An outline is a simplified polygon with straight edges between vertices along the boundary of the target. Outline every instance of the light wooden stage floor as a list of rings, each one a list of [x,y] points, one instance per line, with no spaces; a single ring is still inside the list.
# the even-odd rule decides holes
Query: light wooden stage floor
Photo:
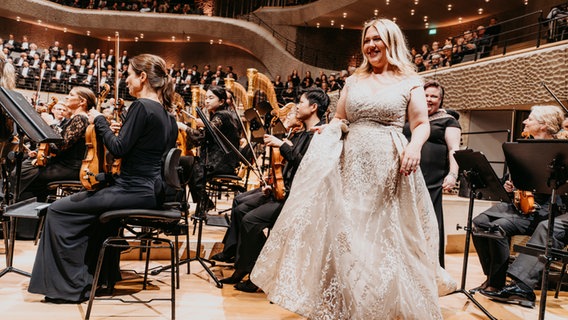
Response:
[[[232,285],[226,285],[221,289],[216,288],[214,283],[198,263],[191,263],[191,274],[187,274],[187,266],[181,266],[181,288],[176,291],[176,311],[177,319],[220,320],[255,319],[270,320],[283,319],[290,320],[303,318],[269,302],[263,293],[246,293],[235,290]],[[71,305],[58,305],[40,302],[44,296],[27,293],[29,278],[13,273],[9,273],[0,279],[0,307],[2,319],[43,319],[74,320],[83,319],[87,304]],[[91,319],[170,319],[169,301],[157,301],[146,304],[126,304],[114,301],[95,301]],[[485,315],[460,292],[440,298],[444,319],[486,319]],[[478,294],[474,297],[498,319],[538,319],[538,305],[533,309],[493,302]],[[35,256],[36,247],[32,241],[17,240],[13,267],[27,271],[31,270]],[[552,290],[550,292],[547,304],[546,320],[568,319],[568,293],[562,292],[559,299],[554,299]],[[151,276],[152,282],[151,290],[135,293],[141,299],[156,296],[167,297],[169,293],[169,273],[164,272],[157,276]],[[466,288],[472,288],[484,281],[476,254],[470,253]],[[220,242],[226,229],[218,227],[205,226],[203,239],[207,257],[215,242]],[[447,269],[460,285],[461,278],[463,254],[448,254],[447,259]],[[123,260],[121,265],[122,269],[132,269],[143,270],[143,262],[136,260]],[[232,270],[228,268],[214,267],[214,272],[220,277],[229,276]],[[0,269],[6,265],[3,253],[0,257]],[[162,261],[152,261],[152,266],[158,266]],[[195,236],[191,236],[191,241],[194,246]]]

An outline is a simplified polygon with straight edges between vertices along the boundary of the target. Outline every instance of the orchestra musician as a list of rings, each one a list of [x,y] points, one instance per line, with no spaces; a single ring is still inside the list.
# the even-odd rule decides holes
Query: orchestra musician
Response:
[[[110,210],[130,208],[141,209],[153,209],[158,207],[163,199],[164,184],[161,174],[163,154],[175,145],[178,130],[174,118],[167,112],[173,98],[173,88],[163,59],[154,55],[142,54],[129,59],[127,83],[130,94],[136,98],[130,108],[117,136],[106,118],[94,108],[89,111],[89,120],[95,124],[96,135],[101,137],[104,144],[108,151],[122,160],[119,175],[115,177],[114,184],[96,191],[83,191],[56,201],[49,207],[46,215],[45,228],[38,249],[28,291],[45,295],[44,302],[59,303],[80,303],[87,300],[100,247],[107,235],[116,234],[116,228],[98,223],[98,219],[101,214]],[[118,252],[112,252],[104,268],[108,271],[99,282],[100,287],[112,290],[115,282],[120,279]]]
[[[48,195],[47,184],[53,181],[66,180],[70,180],[75,181],[79,180],[79,173],[86,149],[85,142],[85,132],[88,125],[88,120],[87,111],[96,106],[96,96],[90,89],[83,87],[74,87],[66,97],[65,106],[57,105],[53,107],[52,112],[58,116],[60,124],[52,127],[60,133],[63,139],[61,142],[49,144],[49,153],[55,155],[50,157],[45,166],[37,166],[34,161],[37,152],[28,152],[29,158],[22,162],[22,169],[21,173],[19,201],[33,197],[37,197],[37,201],[45,201]],[[67,107],[71,113],[71,118],[67,121],[62,121],[63,115]],[[17,178],[13,172],[13,179]],[[47,123],[51,125],[54,123]]]
[[[225,174],[234,175],[239,163],[238,155],[233,152],[226,154],[223,151],[210,136],[209,132],[203,133],[202,128],[205,126],[201,119],[193,119],[199,129],[194,129],[184,123],[178,122],[178,128],[187,132],[187,145],[201,145],[201,157],[187,156],[181,157],[180,162],[188,179],[188,183],[193,201],[199,204],[203,199],[206,209],[211,209],[214,204],[210,199],[205,199],[206,195],[205,191],[204,178],[205,173],[209,177],[216,175]],[[217,86],[210,86],[206,92],[205,107],[208,112],[211,125],[217,128],[231,143],[234,147],[239,148],[240,132],[237,116],[227,105],[227,94],[224,88]]]
[[[428,81],[424,86],[428,111],[428,117],[430,125],[430,134],[421,151],[421,158],[420,165],[436,214],[438,224],[439,236],[439,261],[441,266],[445,267],[445,238],[442,199],[443,191],[450,191],[455,185],[457,180],[459,167],[453,155],[454,152],[459,149],[461,130],[459,122],[443,108],[444,90],[443,86],[437,81]],[[408,140],[412,139],[408,121],[403,128],[403,132]]]
[[[214,260],[228,262],[235,260],[235,270],[231,277],[219,280],[223,283],[236,284],[235,289],[247,292],[254,292],[259,288],[249,280],[241,282],[244,277],[251,272],[266,240],[263,230],[274,224],[286,200],[277,200],[271,186],[264,186],[238,195],[234,198],[231,213],[231,225],[224,238],[224,250],[210,258]],[[288,140],[281,140],[271,135],[264,135],[264,144],[273,148],[278,148],[286,163],[282,171],[282,176],[286,190],[289,190],[296,171],[310,143],[313,133],[310,129],[321,124],[321,120],[326,111],[329,104],[329,96],[319,88],[310,88],[301,95],[300,100],[296,108],[296,118],[303,123],[305,130],[296,133]]]
[[[506,273],[508,268],[510,251],[510,237],[514,235],[531,235],[540,221],[546,220],[548,216],[548,206],[550,202],[550,194],[542,194],[534,193],[535,212],[524,214],[520,212],[514,204],[502,202],[493,206],[473,219],[473,240],[483,271],[487,278],[480,286],[470,290],[470,292],[480,291],[483,295],[499,291],[506,285]],[[533,106],[529,115],[523,122],[524,126],[523,133],[538,139],[555,139],[555,135],[561,128],[561,124],[564,118],[560,108],[553,106]],[[515,188],[513,182],[507,179],[503,185],[507,192],[513,192]],[[488,237],[482,233],[492,233],[494,237]]]

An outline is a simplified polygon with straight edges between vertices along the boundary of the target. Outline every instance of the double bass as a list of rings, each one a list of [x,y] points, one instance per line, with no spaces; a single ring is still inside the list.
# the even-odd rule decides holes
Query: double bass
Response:
[[[87,151],[80,170],[80,180],[84,188],[88,190],[92,190],[102,187],[101,181],[97,181],[96,176],[100,173],[105,172],[105,150],[104,145],[99,137],[97,137],[94,123],[89,125],[86,130],[85,137]],[[110,89],[109,84],[105,84],[98,97],[97,111],[101,112],[101,105]]]

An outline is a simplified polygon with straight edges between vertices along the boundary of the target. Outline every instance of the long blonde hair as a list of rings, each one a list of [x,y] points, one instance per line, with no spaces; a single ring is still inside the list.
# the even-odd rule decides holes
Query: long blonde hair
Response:
[[[16,88],[16,84],[15,81],[16,77],[15,70],[14,66],[9,62],[8,62],[4,53],[0,51],[0,86],[1,86],[7,89],[12,90]]]
[[[363,29],[361,40],[361,50],[363,57],[363,62],[354,73],[359,74],[368,74],[372,72],[373,67],[369,62],[363,50],[364,41],[368,28],[375,27],[386,47],[386,55],[389,66],[393,68],[395,72],[405,76],[416,74],[416,66],[411,62],[411,58],[406,39],[397,24],[390,20],[377,18],[366,23]]]

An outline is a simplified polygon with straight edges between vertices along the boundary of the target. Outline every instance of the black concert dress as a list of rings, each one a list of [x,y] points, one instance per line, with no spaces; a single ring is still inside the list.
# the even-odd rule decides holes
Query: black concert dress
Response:
[[[85,132],[88,125],[88,118],[84,115],[76,115],[64,123],[60,130],[63,142],[59,144],[50,144],[49,152],[56,155],[50,158],[45,166],[36,166],[31,162],[35,159],[26,159],[22,164],[19,201],[33,197],[37,197],[37,201],[45,201],[48,194],[47,185],[51,182],[61,180],[79,180],[79,173],[86,150],[85,139]]]
[[[449,170],[449,165],[448,148],[446,144],[445,137],[446,128],[452,127],[461,129],[459,122],[452,116],[441,110],[440,116],[431,117],[430,122],[430,135],[428,139],[422,147],[420,165],[435,211],[438,224],[439,234],[439,258],[441,266],[444,266],[445,242],[445,237],[443,215],[442,195],[443,191],[442,187],[444,179],[448,174]],[[409,140],[411,135],[408,123],[406,123],[403,130],[405,135]]]
[[[38,249],[28,292],[43,294],[50,298],[72,301],[82,301],[87,299],[100,247],[105,238],[114,229],[98,224],[98,217],[103,213],[110,210],[129,208],[156,208],[159,204],[160,194],[163,189],[161,170],[162,155],[174,146],[177,135],[177,126],[174,118],[170,116],[160,103],[147,99],[137,99],[131,106],[118,136],[113,133],[106,119],[99,115],[94,121],[97,135],[102,136],[104,144],[113,155],[122,159],[120,174],[113,185],[97,191],[84,191],[54,202],[48,209],[44,230]],[[115,265],[107,268],[113,275],[107,275],[109,284],[119,279],[118,259],[114,259]]]

